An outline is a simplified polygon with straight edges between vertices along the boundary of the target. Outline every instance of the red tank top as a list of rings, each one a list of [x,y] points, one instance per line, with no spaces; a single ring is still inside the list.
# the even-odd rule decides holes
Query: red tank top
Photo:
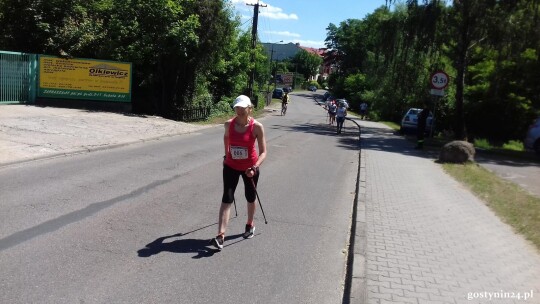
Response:
[[[240,171],[244,171],[253,166],[258,161],[258,155],[255,146],[255,142],[256,138],[253,134],[254,124],[254,119],[251,119],[246,131],[243,134],[236,131],[234,126],[236,121],[236,117],[229,123],[229,151],[226,156],[225,164],[234,169]]]

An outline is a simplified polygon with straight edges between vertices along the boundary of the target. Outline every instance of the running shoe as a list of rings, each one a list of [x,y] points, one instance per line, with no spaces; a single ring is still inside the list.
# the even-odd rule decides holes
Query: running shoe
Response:
[[[212,239],[211,241],[211,245],[215,246],[217,249],[221,251],[223,249],[223,245],[224,241],[223,235],[219,235]]]
[[[255,230],[255,226],[253,225],[246,224],[245,229],[245,233],[243,235],[244,238],[249,239],[253,237],[254,235]]]

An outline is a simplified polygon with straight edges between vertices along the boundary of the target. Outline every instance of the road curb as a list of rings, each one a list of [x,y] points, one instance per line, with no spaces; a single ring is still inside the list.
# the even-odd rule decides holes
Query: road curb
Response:
[[[346,274],[344,294],[342,304],[359,303],[366,303],[367,299],[366,268],[366,256],[365,258],[367,240],[366,237],[366,220],[365,207],[366,187],[365,158],[362,152],[361,145],[361,127],[354,119],[346,118],[357,125],[359,133],[359,159],[355,195],[353,206],[350,235],[349,248],[347,260],[347,270]]]
[[[353,257],[352,282],[352,288],[350,298],[351,298],[350,303],[367,303],[366,261],[366,247],[367,243],[366,222],[366,187],[365,156],[360,149],[357,192],[356,211],[356,219],[355,244]]]

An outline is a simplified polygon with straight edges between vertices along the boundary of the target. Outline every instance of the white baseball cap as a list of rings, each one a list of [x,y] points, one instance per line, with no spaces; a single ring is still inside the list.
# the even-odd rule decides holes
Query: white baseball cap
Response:
[[[233,107],[243,107],[241,108],[251,107],[252,105],[250,98],[244,95],[240,95],[234,100]]]

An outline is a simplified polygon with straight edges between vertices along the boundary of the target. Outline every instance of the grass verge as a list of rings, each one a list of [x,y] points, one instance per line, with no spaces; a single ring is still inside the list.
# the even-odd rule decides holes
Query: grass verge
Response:
[[[380,122],[396,131],[400,129],[400,127],[397,123],[389,121],[378,121]]]
[[[493,155],[513,158],[516,159],[526,160],[536,162],[540,162],[540,156],[532,151],[524,150],[522,142],[511,141],[500,147],[493,146],[484,140],[477,140],[473,143],[477,153],[482,154]],[[426,138],[425,143],[425,147],[439,148],[443,146],[447,143],[453,140],[452,138],[434,137],[432,138]],[[397,132],[400,128],[399,124],[389,121],[378,121],[391,128]],[[404,137],[412,142],[416,142],[416,134],[409,134]]]
[[[534,196],[529,194],[518,186],[510,182],[504,180],[477,164],[473,163],[469,163],[464,165],[456,164],[443,164],[444,170],[453,177],[467,187],[476,195],[480,198],[505,222],[510,225],[519,233],[523,235],[534,244],[540,252],[540,198]]]

